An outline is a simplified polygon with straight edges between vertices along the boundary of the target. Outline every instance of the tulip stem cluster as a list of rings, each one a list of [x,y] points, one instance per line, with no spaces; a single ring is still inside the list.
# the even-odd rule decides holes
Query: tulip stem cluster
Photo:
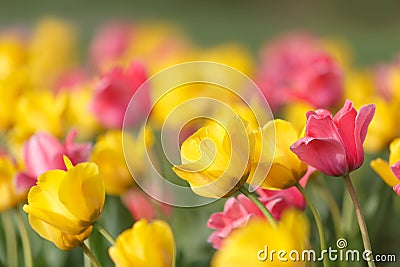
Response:
[[[275,227],[276,226],[276,222],[269,210],[266,207],[257,197],[250,192],[249,192],[245,186],[241,186],[238,190],[242,193],[252,201],[261,211],[267,219],[270,224]]]
[[[325,236],[325,234],[323,226],[320,215],[319,213],[308,194],[304,189],[299,183],[295,183],[297,184],[295,185],[297,188],[302,194],[306,200],[307,204],[308,204],[313,215],[316,223],[318,232],[319,234],[321,251],[327,251],[326,241]],[[328,267],[329,263],[328,258],[324,256],[323,263],[323,267]]]
[[[363,242],[365,251],[366,250],[368,250],[372,252],[372,250],[370,242],[367,228],[363,213],[362,212],[356,193],[349,174],[348,174],[344,176],[343,175],[344,182],[353,202],[353,204],[355,208],[356,215],[360,229]],[[368,266],[371,267],[375,267],[375,265],[373,261],[368,261]]]
[[[94,226],[97,231],[113,246],[114,246],[116,242],[115,240],[109,232],[102,226],[98,223],[95,223]]]
[[[5,234],[7,251],[7,266],[18,266],[17,244],[17,242],[14,224],[13,225],[12,219],[9,212],[5,212],[1,214]]]
[[[87,257],[88,257],[95,267],[101,267],[100,263],[98,261],[92,252],[86,245],[83,241],[80,245],[80,246]]]
[[[15,209],[15,213],[17,220],[17,224],[19,229],[23,250],[24,258],[26,267],[33,267],[32,256],[31,248],[30,243],[28,232],[20,211],[21,210]]]

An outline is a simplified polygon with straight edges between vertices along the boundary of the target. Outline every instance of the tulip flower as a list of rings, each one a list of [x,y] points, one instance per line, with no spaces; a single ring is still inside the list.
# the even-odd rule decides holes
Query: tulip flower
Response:
[[[309,233],[309,224],[306,216],[298,211],[294,210],[288,210],[282,215],[282,219],[278,222],[277,227],[273,227],[264,220],[252,220],[244,227],[237,230],[227,237],[221,249],[216,252],[213,256],[210,267],[245,267],[250,266],[254,267],[263,266],[306,266],[307,263],[299,258],[295,261],[289,258],[289,253],[294,250],[298,251],[301,258],[301,251],[307,248]],[[286,251],[286,255],[281,255],[281,257],[285,257],[287,261],[278,260],[277,254],[273,254],[273,258],[271,259],[272,250],[278,252],[282,250]]]
[[[353,106],[352,101],[346,100],[344,107],[333,117],[329,111],[322,109],[308,112],[305,137],[300,139],[291,146],[291,149],[301,160],[325,174],[332,176],[344,176],[361,166],[364,160],[364,156],[363,143],[366,137],[368,127],[374,115],[375,109],[375,105],[371,104],[362,107],[358,113]]]
[[[91,109],[101,124],[109,128],[121,128],[124,122],[124,118],[126,110],[131,99],[140,86],[146,81],[147,77],[146,71],[144,65],[139,62],[132,62],[125,71],[119,67],[115,67],[105,74],[97,84],[91,104]],[[142,88],[147,92],[139,95],[143,98],[136,102],[138,106],[135,107],[135,113],[128,116],[125,124],[131,126],[136,124],[143,118],[147,116],[150,109],[150,101],[149,88]]]
[[[98,165],[101,176],[104,182],[106,193],[114,195],[119,195],[123,193],[134,184],[134,180],[130,172],[126,163],[123,148],[122,137],[123,131],[112,130],[98,137],[97,141],[90,156],[90,160]],[[124,133],[125,142],[129,142],[128,147],[134,149],[136,146],[136,142],[128,133]],[[135,159],[139,161],[141,159]]]
[[[123,203],[126,207],[131,213],[133,218],[136,220],[144,219],[151,220],[156,218],[159,211],[165,216],[169,216],[171,212],[171,207],[163,203],[158,202],[150,197],[140,190],[135,188],[136,189],[131,189],[126,192],[121,198]],[[159,205],[160,209],[158,211],[156,205]]]
[[[228,197],[237,191],[241,185],[245,183],[250,169],[251,147],[252,143],[248,128],[248,124],[245,125],[239,117],[235,117],[230,122],[227,129],[216,123],[212,123],[201,128],[187,139],[183,143],[181,147],[181,165],[173,167],[174,172],[181,178],[187,181],[195,193],[201,196],[213,198]]]
[[[65,165],[68,171],[60,170],[51,170],[44,173],[38,177],[38,183],[29,190],[28,197],[28,204],[23,207],[24,211],[29,215],[28,219],[31,226],[40,236],[52,242],[59,248],[63,250],[68,250],[80,245],[89,235],[93,227],[92,225],[99,219],[104,205],[105,197],[105,192],[103,182],[101,178],[96,164],[87,162],[73,166],[67,157],[64,157]]]
[[[244,227],[248,224],[251,219],[258,218],[266,219],[261,211],[252,201],[242,194],[240,194],[236,197],[231,197],[226,201],[223,212],[218,212],[211,215],[208,221],[207,226],[212,229],[216,229],[216,231],[212,233],[208,239],[215,249],[221,249],[224,239],[226,238],[236,229]],[[280,220],[282,213],[289,208],[297,208],[304,211],[306,203],[304,198],[297,188],[291,186],[291,188],[280,190],[274,190],[258,189],[257,192],[260,196],[259,199],[268,209],[276,220]]]
[[[268,122],[262,129],[262,134],[256,134],[256,145],[255,154],[260,154],[259,160],[255,160],[252,165],[252,171],[249,176],[248,181],[250,184],[254,183],[253,179],[259,180],[262,178],[263,182],[260,186],[264,188],[275,189],[283,189],[288,188],[296,184],[303,176],[307,170],[307,165],[297,158],[297,157],[290,149],[290,145],[299,138],[299,132],[288,122],[278,119]],[[272,159],[272,165],[266,177],[259,177],[257,173],[252,174],[255,169],[261,167],[269,168],[270,159]]]
[[[372,168],[381,178],[388,186],[393,187],[400,183],[399,178],[400,180],[400,175],[396,176],[396,175],[393,170],[396,170],[395,165],[397,163],[400,161],[400,138],[396,138],[396,139],[392,141],[390,145],[390,149],[389,162],[386,161],[381,158],[378,158],[370,162],[370,165]]]
[[[109,248],[109,255],[117,267],[132,267],[136,266],[149,267],[173,267],[175,259],[175,247],[173,234],[171,229],[166,222],[159,220],[155,220],[150,223],[143,219],[135,223],[132,228],[124,231],[117,237],[115,245]]]
[[[91,143],[74,143],[74,139],[77,135],[76,130],[70,130],[67,136],[64,144],[63,144],[53,136],[45,132],[39,132],[34,135],[24,144],[23,153],[23,159],[25,166],[25,172],[20,172],[17,176],[17,186],[20,188],[29,188],[35,184],[38,176],[47,171],[57,169],[66,170],[63,158],[64,155],[70,158],[70,159],[73,164],[77,164],[88,160],[91,148]]]
[[[15,186],[15,182],[14,178],[17,171],[15,164],[6,156],[0,155],[0,193],[1,197],[0,202],[0,212],[7,210],[16,206],[20,203],[25,200],[27,194],[27,190],[18,190]]]
[[[256,79],[256,81],[271,106],[272,110],[276,110],[285,105],[287,101],[303,101],[313,106],[320,108],[326,108],[334,106],[342,99],[344,90],[342,72],[338,64],[328,52],[323,48],[320,40],[309,34],[300,34],[302,33],[284,37],[270,43],[262,50],[261,57],[261,64]]]

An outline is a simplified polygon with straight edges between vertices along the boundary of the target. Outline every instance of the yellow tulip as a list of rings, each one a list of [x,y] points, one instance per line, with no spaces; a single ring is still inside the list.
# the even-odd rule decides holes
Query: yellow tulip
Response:
[[[101,214],[104,205],[105,197],[105,192],[103,182],[101,178],[96,164],[87,162],[73,166],[67,157],[63,157],[68,171],[58,170],[51,170],[46,172],[39,176],[37,185],[32,187],[28,194],[28,204],[24,206],[23,210],[29,214],[29,222],[32,228],[42,237],[52,242],[59,248],[63,250],[71,249],[82,243],[89,235],[92,229],[92,224],[98,220]]]
[[[16,206],[20,203],[25,200],[27,193],[26,191],[20,193],[15,186],[14,176],[15,176],[17,170],[15,166],[9,158],[5,157],[0,157],[0,197],[1,195],[0,204],[0,212],[7,210]]]
[[[271,226],[266,220],[252,219],[245,227],[237,229],[225,239],[223,247],[214,254],[211,263],[211,267],[245,267],[249,266],[253,267],[264,266],[306,266],[306,261],[301,261],[302,251],[307,248],[309,235],[309,224],[306,216],[297,210],[288,210],[283,214],[281,219],[276,227]],[[278,258],[278,251],[286,251],[286,255],[280,255],[281,259]],[[296,255],[291,251],[296,251],[300,254],[298,260]],[[275,253],[270,254],[273,249]]]
[[[263,180],[261,187],[271,189],[283,189],[288,188],[296,184],[303,176],[307,170],[307,165],[298,159],[298,157],[290,150],[290,146],[300,138],[298,131],[287,121],[276,119],[265,124],[261,131],[262,131],[262,136],[260,132],[255,134],[256,140],[255,159],[259,158],[259,161],[255,160],[252,165],[252,171],[247,182],[254,185],[254,181],[258,181]],[[259,173],[255,172],[256,168],[268,168],[271,163],[269,159],[273,159],[270,169],[266,177],[257,177]]]
[[[213,198],[228,197],[237,191],[240,186],[244,184],[250,169],[250,162],[254,140],[252,140],[252,136],[247,134],[250,130],[248,123],[244,123],[239,117],[235,117],[230,122],[226,129],[222,126],[216,123],[211,123],[201,128],[187,139],[183,143],[181,147],[181,165],[172,167],[178,176],[188,182],[195,193],[201,196]]]
[[[18,69],[25,62],[26,58],[26,50],[23,43],[15,38],[9,37],[2,37],[0,40],[0,80],[5,79]]]
[[[125,160],[123,149],[122,135],[124,134],[124,141],[129,143],[125,144],[131,148],[136,147],[136,141],[130,135],[119,130],[113,130],[107,132],[99,137],[95,145],[94,145],[90,160],[98,165],[101,176],[104,182],[106,194],[119,195],[123,193],[134,184],[134,180],[129,170]],[[136,159],[136,161],[140,161],[140,159]]]
[[[133,267],[137,266],[146,267],[171,267],[174,265],[175,255],[175,248],[173,234],[169,226],[166,222],[159,220],[155,220],[148,224],[146,220],[142,219],[134,224],[131,229],[126,230],[117,237],[115,246],[109,248],[109,255],[117,267]]]
[[[377,174],[381,177],[383,181],[391,187],[394,187],[395,185],[400,183],[400,182],[396,176],[395,176],[391,170],[390,166],[395,163],[399,161],[400,161],[400,138],[397,138],[391,142],[390,147],[390,151],[389,162],[386,161],[381,158],[378,158],[370,162],[370,165]]]
[[[48,88],[52,88],[60,75],[73,67],[76,56],[76,38],[74,30],[70,25],[62,21],[52,18],[45,18],[39,22],[34,31],[33,36],[29,44],[29,71],[34,87],[39,90]]]

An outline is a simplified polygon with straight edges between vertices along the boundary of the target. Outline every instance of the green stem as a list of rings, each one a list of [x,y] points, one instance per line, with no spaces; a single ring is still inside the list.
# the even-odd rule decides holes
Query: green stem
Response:
[[[7,265],[10,266],[18,266],[17,243],[15,228],[11,217],[9,211],[7,211],[2,213],[2,220],[5,234],[7,251]]]
[[[304,189],[299,183],[296,183],[296,188],[299,190],[306,200],[309,207],[314,217],[317,227],[318,232],[319,234],[320,242],[321,254],[323,250],[324,251],[327,252],[327,249],[325,235],[323,225],[318,211],[313,203],[310,198],[308,194]],[[323,267],[328,267],[329,263],[328,259],[325,254],[324,252]]]
[[[267,219],[270,224],[275,227],[276,226],[276,222],[269,210],[266,207],[255,195],[249,192],[245,186],[241,186],[239,189],[239,191],[249,198],[262,212]]]
[[[353,185],[349,174],[344,176],[343,177],[344,181],[348,191],[351,197],[355,209],[356,215],[361,233],[362,238],[364,246],[364,249],[372,252],[372,250],[370,242],[367,228],[363,213],[361,209],[361,207]],[[368,266],[371,267],[375,267],[375,265],[373,261],[368,261]]]
[[[86,246],[84,242],[83,241],[80,245],[80,246],[87,257],[91,260],[92,264],[96,267],[101,267],[100,263],[98,261],[90,249]]]
[[[91,267],[91,261],[89,257],[85,257],[84,255],[83,259],[84,263],[84,267]],[[85,243],[85,244],[90,251],[90,248],[89,244],[87,244]],[[86,241],[85,239],[84,243],[85,241]]]
[[[33,267],[32,256],[31,248],[30,243],[28,232],[20,210],[16,209],[15,210],[15,215],[17,220],[17,224],[19,229],[21,239],[23,248],[23,253],[26,267]]]
[[[328,206],[329,210],[331,214],[335,231],[337,239],[342,238],[343,234],[343,231],[341,225],[341,217],[340,210],[337,203],[332,195],[329,190],[327,190],[325,183],[319,183],[318,186],[318,191],[325,201]],[[317,180],[320,181],[320,179]]]
[[[94,227],[112,246],[114,246],[116,242],[115,243],[115,239],[112,236],[104,227],[97,223],[96,224],[95,222]]]

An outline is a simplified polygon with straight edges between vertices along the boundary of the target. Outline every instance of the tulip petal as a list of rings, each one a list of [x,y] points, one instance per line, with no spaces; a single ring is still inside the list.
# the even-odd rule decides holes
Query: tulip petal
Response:
[[[396,138],[396,139],[392,141],[390,145],[390,149],[389,164],[393,164],[399,161],[400,161],[400,138]]]
[[[338,140],[334,139],[318,139],[306,137],[299,140],[291,146],[291,150],[303,161],[309,165],[319,170],[327,175],[334,176],[340,176],[348,172],[346,161],[346,156],[345,149],[342,144]]]
[[[389,163],[380,158],[378,158],[370,162],[370,165],[375,172],[380,176],[385,183],[391,187],[392,187],[400,182],[399,181],[391,170]]]
[[[58,192],[61,203],[73,214],[89,225],[96,221],[101,212],[104,202],[105,194],[103,182],[101,179],[97,166],[93,163],[80,163],[68,171],[60,184],[60,188]],[[76,194],[71,194],[72,192],[76,192]]]
[[[262,188],[271,189],[282,189],[290,187],[297,183],[297,181],[293,175],[293,173],[285,166],[281,164],[277,163],[273,163],[267,176],[261,186]],[[281,177],[278,180],[277,177]]]
[[[391,169],[394,174],[397,178],[398,179],[396,184],[399,183],[400,177],[400,161],[396,163],[392,165],[391,164]]]
[[[314,111],[316,112],[311,111],[307,113],[307,117],[306,136],[314,138],[328,138],[340,140],[340,136],[337,128],[335,124],[332,119],[332,114],[328,111],[319,109],[321,110]]]

